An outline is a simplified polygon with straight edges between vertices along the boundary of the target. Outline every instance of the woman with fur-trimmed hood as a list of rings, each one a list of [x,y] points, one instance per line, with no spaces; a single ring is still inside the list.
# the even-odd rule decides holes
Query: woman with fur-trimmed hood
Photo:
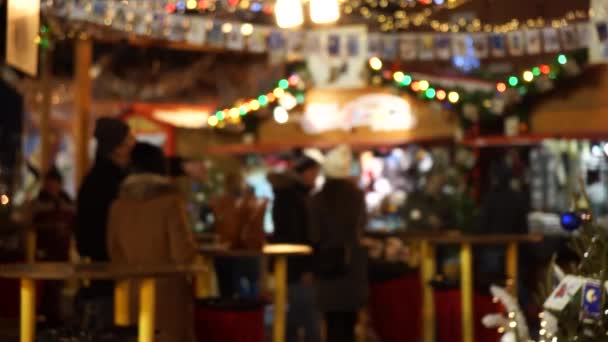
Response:
[[[108,227],[108,252],[112,262],[131,264],[166,264],[170,263],[185,264],[193,262],[197,252],[194,236],[188,226],[185,204],[177,188],[165,175],[165,161],[162,151],[157,147],[147,144],[137,144],[131,157],[135,173],[128,177],[121,186],[118,199],[114,202],[111,208]],[[155,340],[163,342],[194,342],[194,301],[190,284],[184,275],[158,279],[156,285],[156,321],[159,337]],[[137,284],[131,287],[131,313],[137,313]],[[132,316],[131,321],[136,323],[136,317]]]

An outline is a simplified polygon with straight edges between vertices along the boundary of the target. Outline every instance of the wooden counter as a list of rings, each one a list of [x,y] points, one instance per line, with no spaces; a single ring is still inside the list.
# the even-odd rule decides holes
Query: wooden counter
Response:
[[[34,342],[36,338],[36,315],[35,280],[102,279],[117,279],[115,290],[115,322],[119,324],[128,323],[129,312],[128,299],[129,279],[141,278],[141,285],[139,289],[140,302],[138,342],[153,342],[155,327],[155,278],[187,274],[197,274],[206,270],[203,266],[191,265],[133,265],[106,263],[84,264],[58,263],[29,263],[25,264],[6,264],[0,265],[0,278],[21,279],[21,287],[20,342]]]

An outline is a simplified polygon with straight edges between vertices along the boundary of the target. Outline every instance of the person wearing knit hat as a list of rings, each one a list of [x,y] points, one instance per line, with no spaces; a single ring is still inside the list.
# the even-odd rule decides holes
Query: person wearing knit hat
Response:
[[[352,152],[349,146],[345,145],[340,145],[327,153],[323,165],[323,170],[325,175],[329,178],[336,178],[340,179],[347,178],[351,176],[352,163]]]
[[[76,242],[78,251],[81,257],[96,262],[108,262],[109,260],[106,244],[107,226],[110,206],[117,197],[121,183],[125,177],[130,161],[131,152],[135,144],[135,140],[127,124],[117,118],[102,118],[97,120],[94,135],[97,141],[97,149],[95,163],[84,179],[78,194],[76,222]],[[92,310],[99,313],[90,318],[103,328],[112,326],[113,298],[113,283],[108,281],[94,281],[89,288],[82,288],[79,297],[83,299],[85,307],[83,310]]]
[[[348,146],[342,145],[330,151],[325,158],[323,169],[327,179],[320,192],[314,195],[311,204],[310,234],[315,253],[318,277],[316,284],[317,302],[327,324],[327,342],[355,342],[354,330],[358,311],[365,306],[368,294],[367,283],[367,252],[359,240],[367,223],[366,216],[366,207],[363,193],[351,180],[352,153]]]

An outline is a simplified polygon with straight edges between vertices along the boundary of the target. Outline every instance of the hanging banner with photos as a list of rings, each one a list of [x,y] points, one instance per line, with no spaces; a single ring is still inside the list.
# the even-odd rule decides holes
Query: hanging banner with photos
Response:
[[[321,45],[313,48],[307,52],[306,60],[309,68],[316,71],[312,75],[315,85],[319,87],[327,87],[354,88],[364,86],[367,82],[365,75],[367,55],[366,47],[368,46],[367,35],[367,28],[362,25],[355,26],[347,26],[329,29],[313,30],[311,33],[317,37],[313,41]],[[397,44],[395,37],[384,37],[388,39],[384,43],[394,44],[391,53],[394,53],[396,58]]]
[[[590,10],[597,14],[592,18],[589,39],[590,39],[589,46],[589,63],[604,63],[608,62],[608,0],[591,0],[590,5]]]
[[[175,41],[181,41],[194,45],[207,46],[235,51],[245,51],[257,53],[269,52],[271,63],[278,63],[317,59],[322,56],[330,58],[333,63],[344,58],[352,62],[356,59],[365,59],[376,56],[386,60],[418,61],[447,60],[464,56],[472,59],[503,58],[564,52],[576,49],[591,47],[593,59],[605,59],[604,55],[608,56],[608,24],[606,0],[592,0],[592,8],[598,8],[592,22],[570,22],[565,26],[558,28],[550,27],[518,30],[500,33],[368,33],[364,25],[352,32],[363,33],[362,39],[346,33],[353,27],[337,27],[307,30],[283,30],[271,25],[253,25],[249,23],[219,20],[211,17],[194,16],[177,13],[169,14],[162,10],[143,6],[133,5],[129,2],[109,2],[105,0],[91,0],[87,2],[70,0],[63,0],[49,7],[43,1],[43,10],[80,22],[85,21],[106,26],[126,34]],[[26,4],[39,2],[31,0],[10,0],[9,5],[30,11],[36,8]],[[23,48],[9,50],[14,63],[25,63],[28,58],[17,58],[12,55],[25,53]]]
[[[7,22],[6,45],[6,63],[32,76],[36,76],[38,69],[38,44],[37,40],[40,28],[40,0],[9,0],[7,6]]]

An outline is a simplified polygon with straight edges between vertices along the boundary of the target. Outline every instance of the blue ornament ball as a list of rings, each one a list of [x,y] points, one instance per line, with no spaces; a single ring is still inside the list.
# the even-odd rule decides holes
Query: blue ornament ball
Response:
[[[578,213],[572,212],[566,212],[561,215],[560,220],[561,226],[567,231],[571,232],[576,230],[580,228],[582,221],[581,217]]]

